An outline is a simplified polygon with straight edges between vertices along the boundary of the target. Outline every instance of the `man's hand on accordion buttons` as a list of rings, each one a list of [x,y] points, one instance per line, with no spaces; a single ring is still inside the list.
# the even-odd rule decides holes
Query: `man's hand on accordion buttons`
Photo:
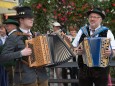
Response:
[[[83,47],[81,45],[77,47],[77,49],[76,47],[74,51],[76,51],[77,55],[82,55],[84,52]]]
[[[106,57],[109,57],[111,54],[111,50],[110,49],[106,49],[104,54],[102,54]]]
[[[28,56],[32,54],[32,52],[31,48],[26,48],[28,47],[24,48],[21,52],[21,55],[24,56]]]

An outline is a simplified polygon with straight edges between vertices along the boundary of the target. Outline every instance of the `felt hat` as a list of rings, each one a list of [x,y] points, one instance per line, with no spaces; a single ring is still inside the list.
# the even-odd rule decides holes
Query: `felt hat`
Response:
[[[24,6],[20,7],[15,7],[14,9],[16,10],[17,14],[17,18],[33,18],[34,17],[33,12],[29,6]]]
[[[95,8],[87,12],[88,17],[91,13],[95,13],[99,14],[102,18],[103,19],[105,19],[105,15],[106,16],[104,11],[99,8]]]
[[[19,26],[19,25],[18,21],[11,19],[7,19],[7,20],[2,23],[5,24],[13,24],[17,26]]]

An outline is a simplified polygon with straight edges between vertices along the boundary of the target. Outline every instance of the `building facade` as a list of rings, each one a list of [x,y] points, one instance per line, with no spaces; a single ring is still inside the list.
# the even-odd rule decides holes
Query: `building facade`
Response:
[[[0,0],[0,23],[1,25],[5,18],[6,20],[8,18],[8,16],[15,15],[16,13],[14,9],[13,11],[13,7],[18,6],[19,5],[19,1],[22,1],[20,0]]]

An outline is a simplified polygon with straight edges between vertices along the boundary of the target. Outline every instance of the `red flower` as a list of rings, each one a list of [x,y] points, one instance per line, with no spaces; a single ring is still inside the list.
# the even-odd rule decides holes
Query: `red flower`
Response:
[[[72,5],[70,6],[75,6],[75,3],[73,2],[69,3]]]
[[[106,9],[107,14],[110,10],[108,9]]]
[[[67,12],[67,15],[71,15],[71,12]]]
[[[62,0],[63,4],[67,3],[65,1],[65,0]]]
[[[59,17],[62,15],[59,13],[58,16]]]
[[[38,3],[39,4],[35,7],[38,9],[40,9],[42,6],[42,4]]]
[[[47,9],[46,11],[46,8],[43,8],[43,10],[46,14]]]
[[[63,16],[62,18],[60,18],[61,21],[65,21],[64,20]]]
[[[67,17],[64,16],[59,19],[63,22],[67,21]]]
[[[112,6],[115,7],[115,3],[112,3]]]

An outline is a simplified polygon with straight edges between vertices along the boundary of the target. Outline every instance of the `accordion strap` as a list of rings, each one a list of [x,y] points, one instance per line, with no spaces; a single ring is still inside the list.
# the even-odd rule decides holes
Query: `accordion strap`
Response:
[[[87,36],[85,37],[89,37],[89,35],[87,30],[87,26],[85,26],[81,28],[82,32]]]
[[[102,26],[94,32],[91,36],[92,37],[93,37],[102,32],[103,31],[108,30],[108,28],[106,27]]]
[[[98,29],[90,36],[89,35],[87,30],[87,26],[85,26],[81,28],[82,32],[87,36],[85,37],[93,37],[102,32],[106,30],[108,30],[108,28],[103,26],[102,26]]]
[[[28,36],[26,37],[31,36],[30,34],[26,33],[18,32],[14,32],[15,35],[20,36]]]

